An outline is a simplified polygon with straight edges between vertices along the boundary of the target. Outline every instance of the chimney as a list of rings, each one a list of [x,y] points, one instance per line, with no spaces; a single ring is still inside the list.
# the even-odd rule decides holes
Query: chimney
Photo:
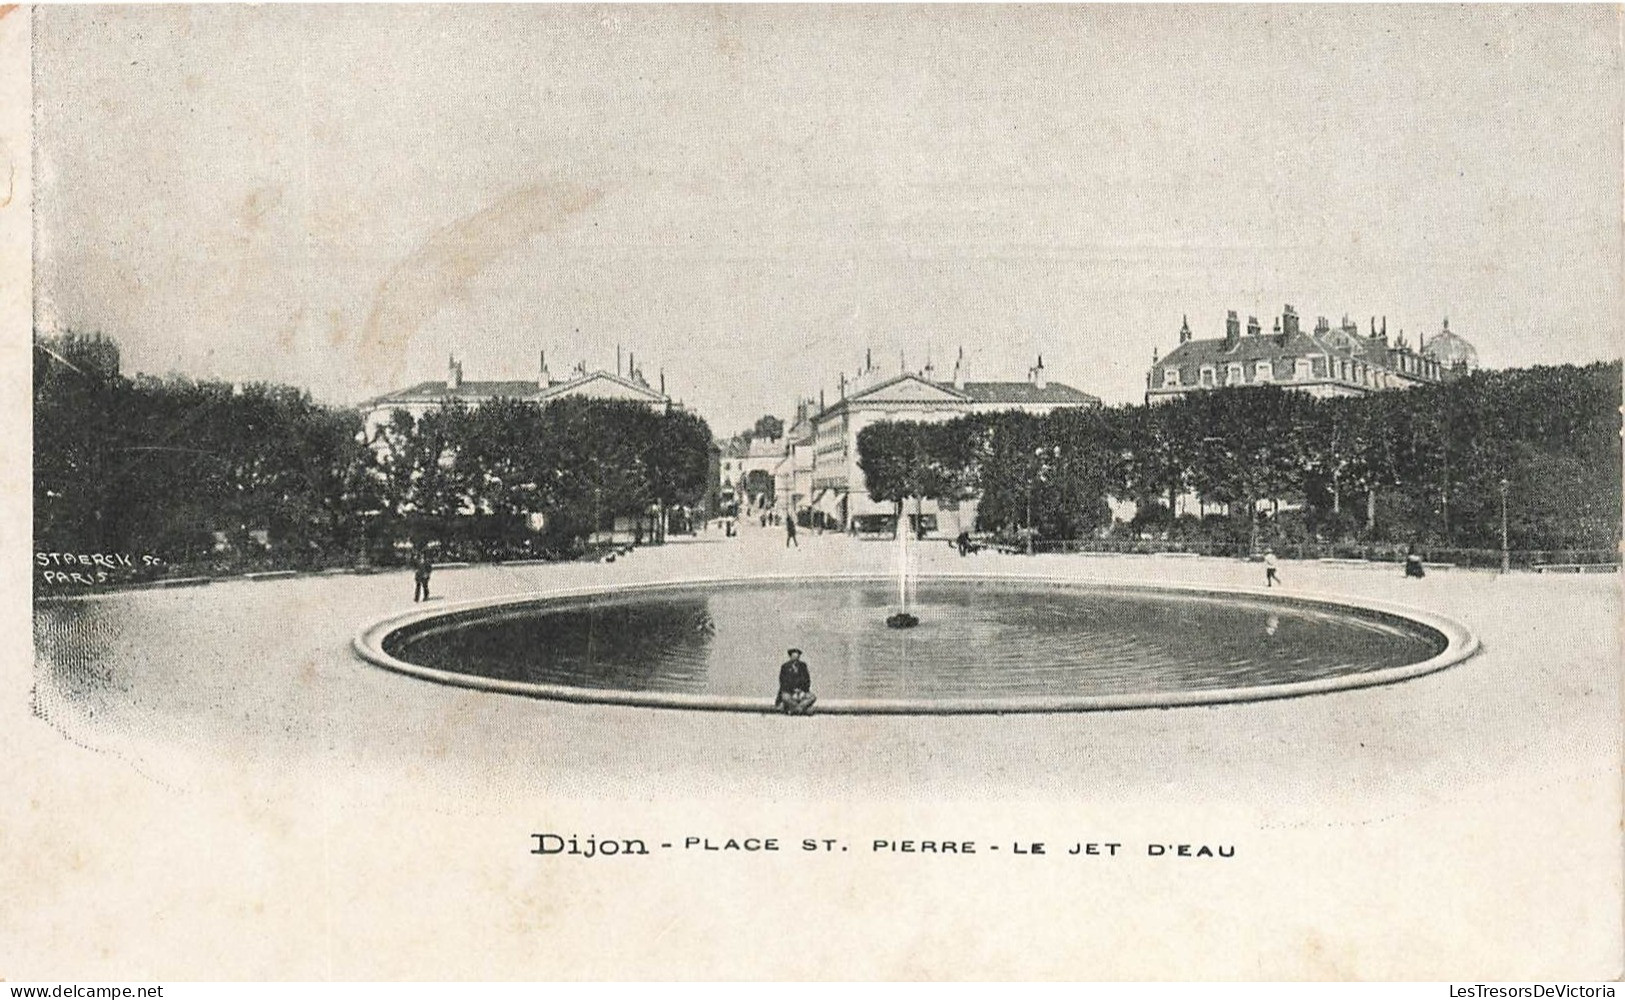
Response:
[[[544,350],[540,352],[539,361],[538,388],[546,390],[552,383],[548,369]]]
[[[1386,329],[1386,318],[1385,314],[1382,318],[1381,331],[1381,335],[1385,340],[1387,336]]]
[[[1239,343],[1240,335],[1239,320],[1235,311],[1227,311],[1226,330],[1224,341],[1224,350],[1229,351],[1235,350]]]
[[[1047,382],[1041,353],[1038,354],[1036,365],[1032,372],[1032,382],[1036,388],[1042,390],[1047,387]]]
[[[1179,344],[1187,343],[1191,338],[1191,332],[1188,323],[1188,314],[1182,317],[1182,325],[1179,334]]]
[[[622,371],[622,347],[618,342],[617,346],[616,373],[618,377]]]
[[[1316,334],[1324,334],[1329,333],[1330,328],[1329,323],[1325,316],[1318,316],[1315,331]]]
[[[872,359],[872,348],[866,348],[865,365],[863,374],[866,374],[873,370]]]
[[[1250,336],[1256,336],[1260,334],[1261,330],[1260,324],[1256,316],[1248,316],[1247,334]]]
[[[456,389],[460,388],[462,381],[462,367],[455,357],[448,355],[448,370],[447,385],[448,389]]]
[[[956,390],[964,390],[963,362],[963,349],[961,345],[958,351],[953,374],[953,385]]]
[[[664,372],[662,367],[659,372],[659,389],[661,397],[666,397],[667,393]]]
[[[846,377],[843,371],[839,374],[838,383],[838,388],[840,399],[846,399]],[[820,412],[823,408],[823,391],[821,388],[820,393]]]
[[[819,409],[821,413],[825,409],[824,398],[824,390],[820,387],[819,396]],[[843,375],[843,385],[844,383],[844,373]],[[844,397],[844,390],[843,392],[843,399]]]
[[[1290,337],[1299,333],[1299,317],[1292,305],[1285,305],[1281,319],[1280,332],[1286,337]]]

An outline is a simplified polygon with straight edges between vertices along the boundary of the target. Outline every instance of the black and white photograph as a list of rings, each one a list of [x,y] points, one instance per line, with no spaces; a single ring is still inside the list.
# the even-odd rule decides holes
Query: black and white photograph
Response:
[[[229,5],[8,7],[0,16],[6,401],[6,604],[18,615],[0,717],[9,770],[0,810],[0,978],[14,981],[747,980],[1599,981],[1625,975],[1621,828],[1621,20],[1614,6]]]

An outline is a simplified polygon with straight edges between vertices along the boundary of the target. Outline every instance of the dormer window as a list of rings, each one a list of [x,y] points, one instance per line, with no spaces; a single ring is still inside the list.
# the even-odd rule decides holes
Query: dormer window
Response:
[[[1214,387],[1216,383],[1216,371],[1214,367],[1210,365],[1205,365],[1200,368],[1199,377],[1199,382],[1202,387],[1209,388]]]
[[[1295,359],[1294,366],[1294,379],[1302,381],[1308,380],[1312,378],[1312,362],[1306,358]]]
[[[1245,381],[1245,373],[1244,366],[1239,363],[1231,363],[1227,366],[1226,377],[1226,385],[1242,385]]]
[[[1171,367],[1164,370],[1162,383],[1164,387],[1175,387],[1179,386],[1179,369],[1175,367]]]
[[[1257,362],[1254,375],[1255,381],[1260,382],[1268,382],[1273,381],[1273,363],[1267,360]]]

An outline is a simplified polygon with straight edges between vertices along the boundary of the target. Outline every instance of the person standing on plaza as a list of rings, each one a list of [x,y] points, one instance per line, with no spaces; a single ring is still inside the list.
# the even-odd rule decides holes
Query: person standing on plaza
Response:
[[[1409,548],[1405,561],[1405,577],[1410,578],[1425,578],[1425,572],[1422,557],[1415,550],[1414,546]]]
[[[415,585],[414,592],[414,603],[429,600],[429,583],[432,571],[432,563],[427,551],[420,549],[413,560]]]
[[[1276,557],[1272,550],[1265,550],[1264,563],[1266,574],[1266,588],[1282,584],[1278,575],[1278,565]]]
[[[786,533],[786,547],[794,546],[799,548],[799,543],[797,533],[797,525],[794,517],[785,517]]]
[[[781,665],[779,677],[779,690],[774,706],[785,715],[808,715],[817,698],[810,692],[810,672],[806,663],[801,660],[802,650],[792,647],[788,652],[789,659]]]

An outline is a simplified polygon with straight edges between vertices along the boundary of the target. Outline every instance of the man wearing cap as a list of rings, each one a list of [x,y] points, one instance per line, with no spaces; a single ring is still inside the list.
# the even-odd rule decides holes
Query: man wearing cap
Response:
[[[788,651],[789,659],[781,665],[779,679],[779,690],[774,706],[787,715],[808,715],[817,698],[810,692],[810,674],[807,664],[801,660],[802,650],[791,647]]]

